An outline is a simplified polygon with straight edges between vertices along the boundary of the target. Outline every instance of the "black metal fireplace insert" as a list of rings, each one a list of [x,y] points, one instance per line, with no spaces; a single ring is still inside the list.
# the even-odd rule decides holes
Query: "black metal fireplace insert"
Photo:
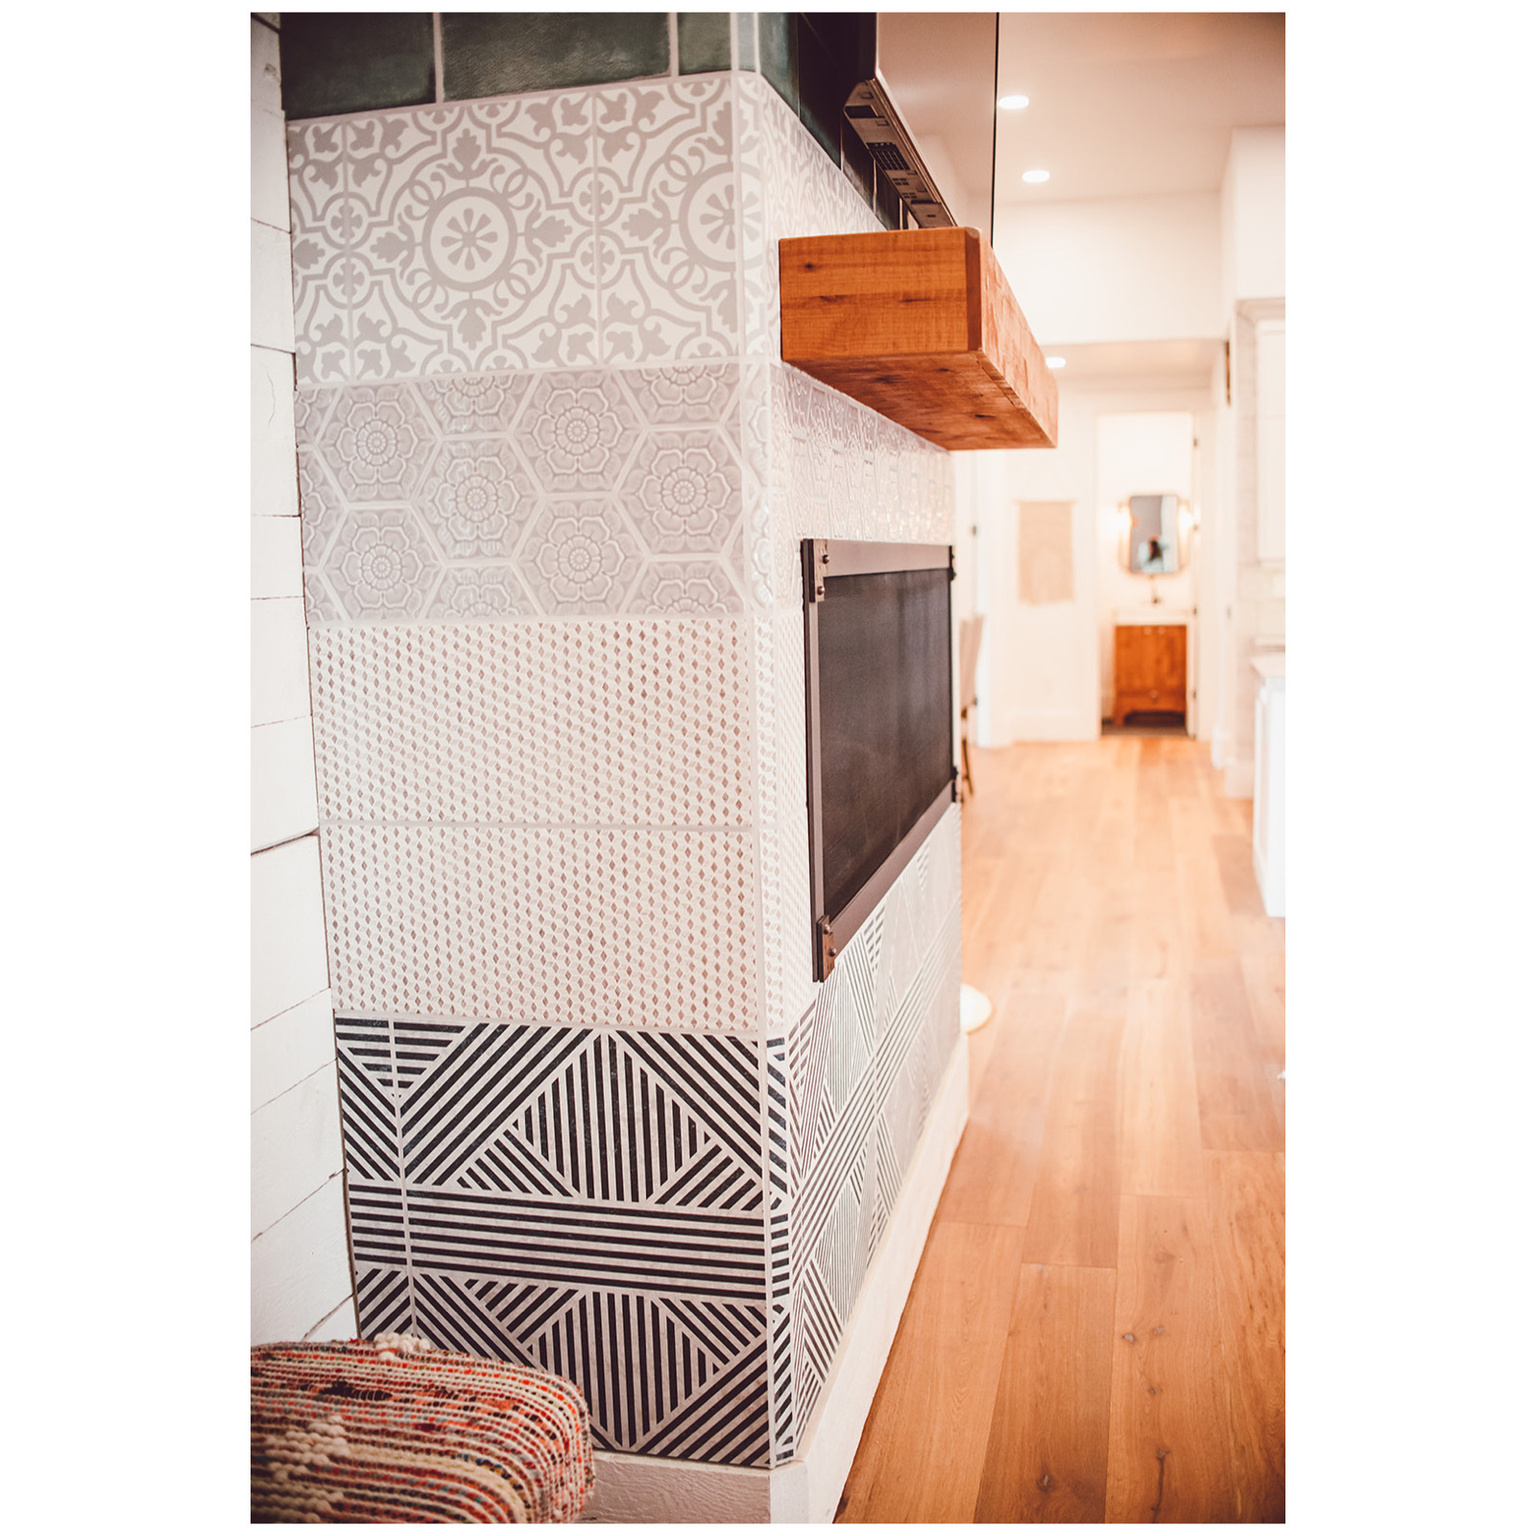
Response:
[[[804,539],[807,753],[814,977],[825,981],[839,952],[875,908],[955,797],[951,638],[952,546]]]

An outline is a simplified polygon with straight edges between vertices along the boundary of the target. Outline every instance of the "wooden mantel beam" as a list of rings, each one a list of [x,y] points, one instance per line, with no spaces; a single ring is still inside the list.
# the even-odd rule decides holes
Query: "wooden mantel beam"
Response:
[[[780,242],[781,355],[785,360],[945,449],[1052,448],[1057,441],[1057,388],[989,244],[971,227],[785,239]]]

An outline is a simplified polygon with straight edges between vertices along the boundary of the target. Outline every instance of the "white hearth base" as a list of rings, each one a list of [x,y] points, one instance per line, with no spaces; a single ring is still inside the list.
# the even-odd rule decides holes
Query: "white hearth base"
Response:
[[[929,1228],[968,1117],[968,1053],[964,1035],[960,1035],[886,1232],[871,1262],[796,1460],[771,1471],[596,1452],[596,1485],[582,1520],[601,1523],[826,1523],[832,1522],[927,1239]]]

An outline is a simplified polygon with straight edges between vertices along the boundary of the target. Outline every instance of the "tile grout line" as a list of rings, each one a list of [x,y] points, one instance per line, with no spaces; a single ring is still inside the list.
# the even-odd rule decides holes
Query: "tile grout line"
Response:
[[[327,994],[332,990],[328,982],[325,987],[319,989],[294,1003],[251,1025],[250,1030],[252,1034],[258,1029],[287,1015]]]
[[[442,104],[445,100],[444,62],[442,32],[442,13],[433,12],[432,16],[433,36],[435,103]]]
[[[293,845],[311,837],[318,837],[321,825],[317,823],[316,827],[269,844],[265,844],[250,851],[253,858],[260,854],[273,851]],[[300,716],[288,721],[270,722],[274,724],[290,724],[297,720],[307,720],[312,717]],[[327,990],[329,986],[329,981],[326,988],[319,989],[319,991]],[[311,995],[320,995],[318,991]],[[309,1001],[308,997],[300,1001]],[[293,1003],[293,1008],[300,1005]],[[252,730],[263,728],[258,726]],[[282,1012],[290,1011],[285,1008]],[[279,1015],[271,1015],[275,1018]],[[268,1022],[263,1019],[262,1023]]]

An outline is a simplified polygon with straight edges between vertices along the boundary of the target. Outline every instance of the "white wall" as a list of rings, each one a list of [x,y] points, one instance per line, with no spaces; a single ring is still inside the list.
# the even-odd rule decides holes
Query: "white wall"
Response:
[[[1000,451],[964,455],[975,461],[970,483],[957,479],[957,523],[963,530],[969,517],[979,529],[976,548],[976,608],[987,616],[978,666],[977,742],[988,747],[1017,741],[1093,739],[1098,733],[1095,615],[1095,545],[1093,509],[1094,437],[1092,413],[1066,393],[1062,395],[1057,449]],[[1073,591],[1072,601],[1038,606],[1021,603],[1018,590],[1018,501],[1072,501]]]
[[[1223,309],[1228,310],[1237,299],[1282,297],[1285,291],[1284,212],[1285,129],[1281,127],[1234,129],[1221,191]]]
[[[251,1123],[252,1342],[350,1337],[356,1330],[342,1191],[342,1161],[332,1013],[321,890],[294,433],[294,349],[286,146],[280,92],[278,36],[273,27],[252,16],[252,922]]]
[[[1151,601],[1154,588],[1160,601],[1171,608],[1190,610],[1198,605],[1193,563],[1173,575],[1150,578],[1125,571],[1119,560],[1120,526],[1117,507],[1134,493],[1173,492],[1194,504],[1194,415],[1189,412],[1108,412],[1097,415],[1096,504],[1099,694],[1101,719],[1111,716],[1113,703],[1114,615],[1118,609]],[[1193,538],[1190,549],[1191,562],[1199,556]]]
[[[994,249],[1034,334],[1043,344],[1069,344],[1221,337],[1225,329],[1221,294],[1221,200],[1215,192],[1041,204],[1037,208],[1010,203],[997,206]]]

